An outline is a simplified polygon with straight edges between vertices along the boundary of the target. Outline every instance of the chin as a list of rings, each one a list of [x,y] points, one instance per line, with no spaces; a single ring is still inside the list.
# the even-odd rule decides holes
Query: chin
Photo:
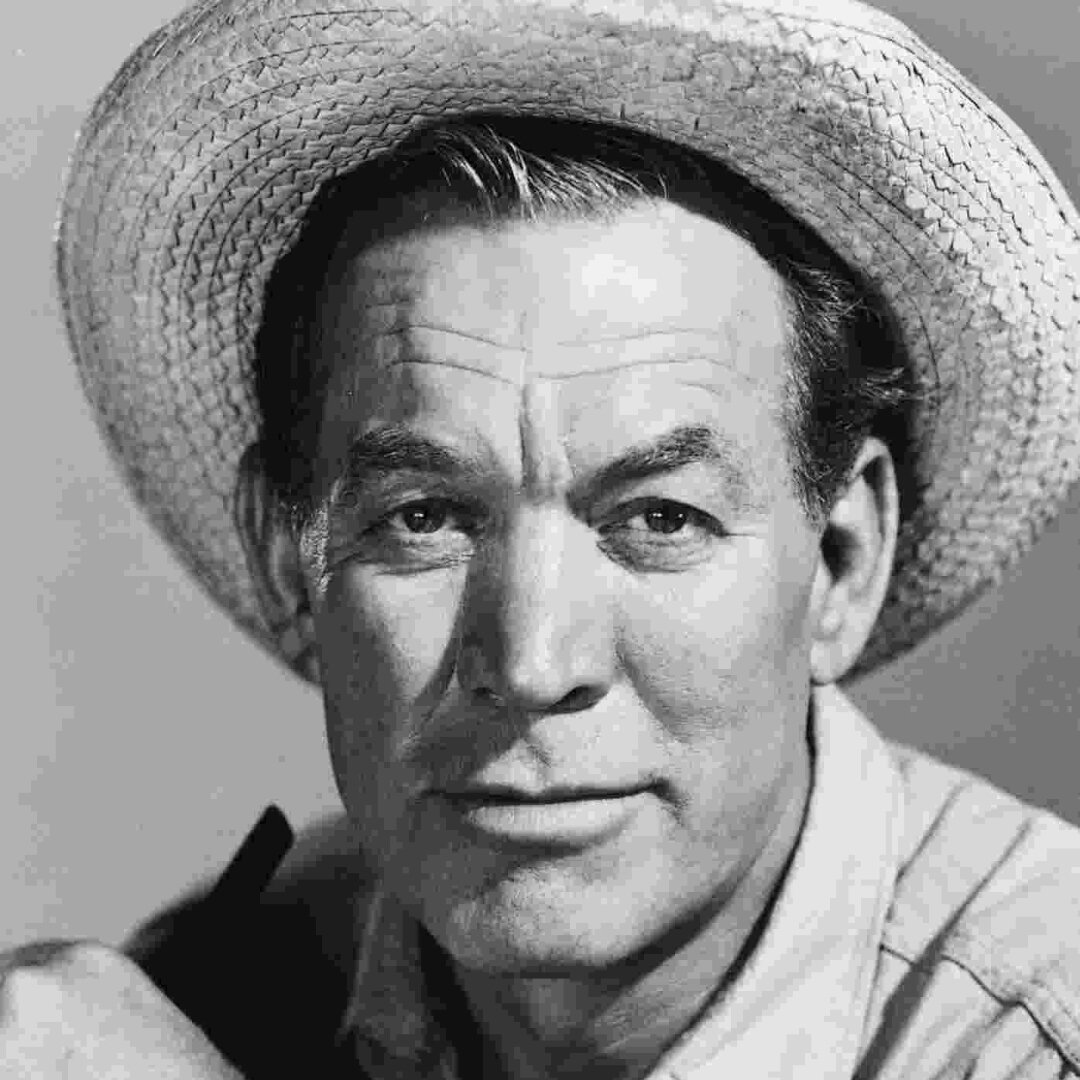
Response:
[[[488,975],[524,978],[571,978],[609,970],[627,961],[632,954],[632,950],[614,947],[609,943],[595,940],[569,941],[561,934],[549,939],[542,936],[499,932],[477,931],[474,925],[466,934],[455,933],[453,929],[444,937],[439,936],[440,944],[461,967]]]
[[[559,978],[612,969],[637,955],[663,933],[665,928],[646,918],[646,913],[632,910],[613,910],[613,905],[583,892],[572,898],[535,895],[524,890],[501,887],[489,894],[464,902],[423,920],[429,931],[460,966],[487,974],[540,978]]]

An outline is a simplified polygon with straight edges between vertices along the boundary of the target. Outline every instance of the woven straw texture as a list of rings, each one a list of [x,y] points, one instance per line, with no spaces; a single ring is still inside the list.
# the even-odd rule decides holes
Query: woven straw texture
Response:
[[[718,156],[757,183],[820,233],[844,259],[875,281],[898,316],[917,375],[934,396],[917,429],[918,505],[903,527],[891,592],[860,667],[867,670],[916,642],[994,582],[1030,545],[1080,472],[1080,387],[1073,358],[1080,331],[1080,221],[1058,182],[1026,136],[963,77],[898,22],[851,0],[386,0],[218,0],[196,4],[144,43],[104,92],[86,122],[71,163],[58,228],[58,269],[70,337],[87,395],[134,495],[191,571],[237,622],[285,661],[292,660],[261,619],[234,525],[231,505],[237,461],[258,430],[250,370],[263,286],[321,182],[389,149],[418,124],[483,110],[597,120],[639,128]]]

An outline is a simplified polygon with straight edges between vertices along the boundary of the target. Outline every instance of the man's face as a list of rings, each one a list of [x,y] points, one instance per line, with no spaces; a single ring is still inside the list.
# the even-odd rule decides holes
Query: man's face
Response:
[[[332,365],[318,463],[322,512],[305,545],[332,758],[340,792],[386,882],[458,961],[484,970],[552,975],[609,966],[720,905],[733,894],[805,791],[810,596],[819,542],[792,485],[783,424],[786,319],[779,278],[749,246],[718,224],[666,202],[643,202],[607,221],[460,225],[409,234],[362,252],[327,291],[324,361]]]

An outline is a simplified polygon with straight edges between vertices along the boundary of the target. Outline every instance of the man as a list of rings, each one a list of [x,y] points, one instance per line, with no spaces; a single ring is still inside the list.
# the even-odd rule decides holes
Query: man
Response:
[[[38,945],[9,958],[0,1014],[0,1060],[11,1075],[490,1077],[1048,1077],[1080,1074],[1079,838],[1070,826],[916,754],[885,746],[834,684],[897,653],[968,602],[1028,545],[1077,476],[1078,387],[1071,352],[1080,312],[1078,217],[1029,143],[953,71],[891,21],[855,4],[634,9],[464,5],[323,11],[285,0],[278,4],[204,3],[148,41],[97,105],[74,161],[60,229],[60,270],[73,343],[90,396],[140,500],[212,594],[263,643],[321,689],[334,770],[350,823],[300,853],[263,896],[258,836],[211,894],[142,931],[126,958],[99,946]]]

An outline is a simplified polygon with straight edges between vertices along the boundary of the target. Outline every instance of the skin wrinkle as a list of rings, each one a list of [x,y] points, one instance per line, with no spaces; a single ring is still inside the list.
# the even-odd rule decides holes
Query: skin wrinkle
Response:
[[[383,365],[387,369],[400,365],[415,364],[436,366],[443,365],[467,371],[515,386],[521,386],[520,382],[484,370],[467,364],[413,356],[392,361]],[[535,375],[531,377],[537,382],[559,382],[607,372],[611,367],[582,368],[577,371]],[[647,367],[657,363],[669,366],[684,364],[691,364],[698,360],[709,359],[709,354],[701,352],[680,358],[666,359],[660,362],[649,360],[634,362],[623,362],[618,365],[621,370],[636,367]]]
[[[444,360],[436,360],[413,357],[391,361],[384,366],[388,369],[398,366],[413,364],[438,366],[470,372],[516,388],[520,385],[519,381],[489,372],[481,368],[464,363]]]
[[[672,334],[713,338],[712,348],[698,350],[701,356],[734,355],[744,350],[752,357],[753,336],[762,320],[749,293],[735,295],[728,310],[719,309],[709,314],[720,316],[705,327],[689,327],[676,318],[663,318],[647,329],[634,320],[621,332],[612,332],[608,325],[600,335],[592,326],[586,336],[553,334],[550,341],[543,321],[537,322],[537,312],[524,307],[512,313],[507,310],[505,321],[510,336],[487,336],[473,328],[451,327],[426,315],[419,317],[407,287],[388,300],[379,295],[387,289],[386,281],[412,286],[422,279],[422,272],[403,263],[401,253],[407,249],[407,239],[399,236],[374,248],[379,255],[380,276],[366,286],[364,305],[365,315],[380,314],[369,330],[384,328],[389,335],[408,334],[412,328],[445,333],[497,348],[525,352],[527,369],[520,372],[520,379],[577,377],[588,373],[581,370],[570,372],[552,371],[549,358],[527,354],[539,351],[534,343],[526,346],[526,330],[532,321],[544,334],[544,347],[567,351],[581,347],[588,350],[604,344],[620,344]],[[600,252],[582,277],[586,287],[581,291],[590,297],[607,283],[625,276],[627,288],[640,290],[642,300],[653,286],[640,283],[631,262]],[[485,301],[500,303],[501,294],[513,286],[513,276],[524,277],[534,291],[535,269],[527,259],[515,259],[520,249],[510,244],[510,254],[498,288],[489,289]],[[452,243],[440,251],[429,271],[435,278],[452,277],[459,253]],[[514,226],[505,223],[486,230],[496,240],[515,237]],[[456,237],[478,232],[474,224],[448,227],[446,235]],[[778,302],[786,305],[784,289],[776,278],[766,286]],[[550,238],[560,233],[551,223],[532,223],[533,230],[545,230]],[[595,222],[577,223],[594,234],[600,226]],[[770,341],[775,326],[766,321],[761,325]],[[626,362],[626,357],[612,351],[612,359],[620,366]],[[632,213],[645,214],[652,202],[646,201]],[[346,283],[358,273],[355,266],[343,275]],[[467,315],[468,309],[454,312],[455,317]],[[389,309],[389,320],[381,315]],[[433,359],[417,355],[419,361]]]
[[[486,345],[502,350],[520,352],[523,356],[526,351],[509,343],[495,341],[477,334],[464,332],[451,327],[424,322],[412,321],[382,332],[384,336],[389,336],[401,334],[410,334],[417,330],[431,331],[463,339],[470,342]]]
[[[399,320],[412,314],[412,297],[406,292],[384,299],[372,299],[370,293],[379,291],[377,285],[370,287],[360,307],[369,321],[372,314],[390,310],[398,315],[389,321],[391,327],[385,332],[395,332],[399,325]],[[622,333],[591,335],[585,340],[596,342],[619,341],[629,341],[670,332],[681,332],[687,329],[676,322],[668,328],[662,320],[649,329],[633,328]],[[409,324],[428,329],[459,333],[455,328],[428,320],[420,323],[413,322]],[[468,334],[478,341],[508,348],[514,348],[511,342],[500,341],[477,334]],[[580,337],[554,339],[554,345],[575,345],[583,342]],[[515,338],[519,340],[523,338],[525,326],[520,316],[515,327]],[[389,267],[383,271],[384,277],[394,275],[394,269]],[[377,322],[369,326],[370,331],[376,332]],[[407,274],[407,279],[415,281],[417,275]],[[344,284],[338,283],[338,288],[347,287],[348,278]],[[705,332],[716,332],[714,327]]]
[[[374,354],[378,370],[387,371],[411,365],[454,368],[511,386],[520,386],[528,376],[539,382],[548,380],[556,382],[586,378],[615,371],[646,370],[655,365],[658,370],[665,367],[710,366],[717,360],[718,348],[692,350],[682,346],[673,354],[669,350],[663,357],[636,360],[617,350],[610,350],[611,363],[602,367],[580,367],[575,371],[551,371],[535,370],[542,360],[551,363],[550,354],[540,357],[530,355],[530,350],[502,346],[478,335],[454,335],[515,354],[514,375],[509,377],[503,372],[460,361],[414,355],[379,359],[377,344],[387,339],[387,333],[372,334],[376,349],[346,348],[338,347],[340,351]],[[612,335],[599,339],[608,342],[623,342],[656,340],[671,347],[671,338],[712,338],[718,345],[724,337],[729,352],[734,343],[733,330],[729,327],[721,334],[707,328],[647,331],[617,337]],[[357,382],[342,388],[342,396],[348,403],[364,397],[364,384]],[[730,373],[750,387],[754,386],[754,373],[736,368]],[[683,378],[687,385],[700,386],[715,394],[716,389],[701,381]],[[596,352],[594,346],[576,345],[586,353]],[[393,332],[394,337],[404,332],[404,327]],[[779,417],[783,415],[782,407],[778,406],[776,412]],[[371,376],[369,372],[364,379],[370,383]],[[365,303],[364,310],[365,316],[369,305]]]
[[[519,420],[521,436],[521,454],[524,467],[523,488],[535,499],[554,498],[560,489],[569,485],[572,475],[558,428],[557,400],[558,386],[545,385],[534,380],[525,382],[522,387]]]
[[[528,354],[529,349],[523,346],[517,346],[510,342],[488,338],[476,333],[467,333],[447,325],[442,325],[427,321],[395,321],[394,327],[378,331],[380,336],[392,336],[422,330],[445,334],[501,349]],[[650,339],[671,334],[694,333],[692,329],[676,326],[668,330],[657,328],[621,334],[595,335],[587,338],[557,339],[551,343],[556,347],[592,346],[597,344],[620,343]],[[702,328],[695,332],[703,334],[716,334],[715,328]],[[401,307],[407,315],[407,309],[402,301],[395,301],[394,307]],[[369,311],[385,306],[366,304],[364,308]],[[524,332],[519,330],[517,337],[524,338]],[[554,377],[537,373],[536,377]]]
[[[612,360],[607,366],[581,367],[580,360],[574,370],[556,371],[535,370],[536,360],[528,349],[427,323],[411,322],[373,335],[374,341],[399,337],[408,338],[417,330],[458,338],[514,356],[520,366],[520,374],[517,380],[511,379],[504,374],[459,361],[452,361],[423,354],[421,349],[382,363],[385,368],[407,363],[428,364],[444,363],[520,386],[528,379],[539,381],[560,381],[630,366],[641,366],[659,362],[671,365],[691,363],[698,360],[712,360],[717,350],[690,347],[680,350],[678,355],[666,355],[662,361],[647,359],[629,362],[617,347],[626,343],[681,335],[690,339],[716,335],[714,331],[682,328],[659,332],[653,331],[635,334],[599,336],[586,340],[581,339],[551,342],[551,348],[558,348],[570,362],[583,356],[608,355]],[[404,347],[416,346],[418,342],[408,341]],[[610,346],[606,350],[597,346]]]
[[[559,485],[565,487],[567,504],[575,515],[586,520],[590,506],[621,489],[679,469],[707,466],[719,473],[725,498],[745,513],[764,514],[767,508],[754,494],[753,469],[740,450],[715,429],[706,425],[687,425],[675,428],[654,440],[633,445],[595,472],[576,478],[565,460],[560,475],[545,483],[538,481],[539,470],[529,462],[541,462],[539,427],[523,406],[520,424],[525,475],[522,482],[533,498],[556,497]],[[379,426],[359,436],[348,447],[343,473],[334,481],[326,504],[332,514],[349,510],[364,501],[366,488],[396,476],[438,477],[482,486],[484,479],[484,463],[441,443],[415,434],[407,425]],[[565,448],[559,444],[560,461],[565,458]]]

